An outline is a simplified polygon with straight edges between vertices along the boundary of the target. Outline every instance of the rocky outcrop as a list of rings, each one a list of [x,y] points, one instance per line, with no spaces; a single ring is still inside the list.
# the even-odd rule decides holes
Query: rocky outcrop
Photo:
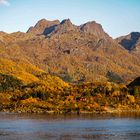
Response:
[[[126,49],[130,51],[134,51],[135,49],[135,51],[139,49],[140,49],[140,33],[138,32],[133,32],[129,34],[128,35],[117,38],[116,41]]]
[[[59,25],[55,26],[54,30],[51,30],[53,31],[49,34],[54,35],[58,35],[70,32],[74,31],[72,32],[79,31],[77,26],[72,24],[73,23],[69,20],[71,19],[66,19],[62,21]]]
[[[100,38],[110,37],[105,33],[105,32],[100,24],[99,24],[94,21],[90,22],[88,22],[80,26],[81,31],[82,31],[86,33],[92,34]]]
[[[41,20],[37,22],[37,23],[33,28],[33,26],[28,29],[27,33],[30,33],[38,35],[43,34],[45,33],[43,32],[47,32],[47,28],[52,28],[54,26],[58,25],[60,23],[59,20],[50,21],[45,19],[41,19]]]

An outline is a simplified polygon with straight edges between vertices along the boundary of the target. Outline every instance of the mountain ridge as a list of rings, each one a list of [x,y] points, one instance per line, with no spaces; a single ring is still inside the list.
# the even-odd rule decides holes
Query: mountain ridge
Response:
[[[97,21],[90,21],[81,25],[78,26],[73,24],[70,19],[65,19],[60,22],[59,20],[55,20],[51,21],[44,19],[42,19],[38,21],[35,25],[36,26],[31,26],[27,31],[27,33],[32,33],[37,35],[38,34],[42,34],[47,35],[52,32],[56,32],[57,28],[59,29],[57,30],[61,30],[61,28],[64,28],[64,27],[61,26],[65,26],[65,31],[66,30],[77,30],[85,32],[85,33],[94,34],[99,37],[101,35],[102,37],[109,36],[103,29],[101,25],[101,24],[95,22]]]
[[[16,60],[23,61],[21,60],[27,61],[33,65],[37,66],[37,67],[45,72],[56,75],[66,81],[73,82],[79,82],[90,81],[88,82],[97,81],[107,81],[112,78],[108,76],[113,75],[115,79],[123,79],[125,82],[133,79],[140,75],[140,68],[139,57],[132,54],[115,40],[114,40],[103,30],[102,26],[94,21],[88,22],[79,26],[74,25],[70,20],[71,19],[66,19],[61,22],[57,20],[51,21],[45,19],[41,19],[43,20],[38,21],[34,27],[29,29],[26,33],[18,32],[10,34],[4,33],[0,33],[0,40],[2,37],[2,44],[0,41],[0,58],[11,60],[17,63]],[[107,73],[111,73],[110,75]]]

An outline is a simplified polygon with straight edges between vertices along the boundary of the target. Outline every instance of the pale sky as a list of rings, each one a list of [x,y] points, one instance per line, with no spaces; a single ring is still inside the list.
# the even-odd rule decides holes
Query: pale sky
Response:
[[[30,26],[35,25],[36,22],[41,19],[44,18],[51,20],[59,19],[60,21],[64,19],[70,18],[73,23],[77,25],[79,25],[89,21],[95,21],[101,24],[106,32],[111,36],[115,38],[116,37],[127,34],[133,31],[137,31],[140,32],[140,0],[0,0],[0,31],[11,32],[21,31],[26,32]]]

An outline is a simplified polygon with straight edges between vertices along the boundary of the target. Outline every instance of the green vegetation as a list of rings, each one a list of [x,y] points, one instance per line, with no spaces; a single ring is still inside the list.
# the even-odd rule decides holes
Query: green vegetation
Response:
[[[22,82],[18,79],[17,78],[10,75],[2,74],[0,72],[0,92],[12,91],[11,90],[13,91],[20,88],[22,84]]]
[[[140,87],[136,87],[132,90],[122,84],[117,84],[109,82],[99,83],[88,83],[72,84],[68,84],[63,81],[58,77],[42,73],[41,75],[37,75],[38,81],[29,83],[26,84],[16,78],[17,77],[1,74],[0,77],[1,81],[0,88],[0,100],[1,104],[0,111],[20,112],[41,113],[83,113],[81,112],[89,113],[110,112],[110,113],[114,112],[125,111],[140,111]]]

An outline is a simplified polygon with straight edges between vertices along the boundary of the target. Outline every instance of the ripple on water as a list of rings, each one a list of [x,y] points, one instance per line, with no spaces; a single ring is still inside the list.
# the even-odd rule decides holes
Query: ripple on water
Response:
[[[139,115],[129,116],[131,115],[119,116],[114,115],[108,116],[94,115],[74,116],[76,115],[66,116],[57,116],[39,115],[35,115],[9,114],[0,114],[0,140],[54,140],[62,140],[88,140],[92,139],[97,140],[139,140],[140,136],[140,117]]]

